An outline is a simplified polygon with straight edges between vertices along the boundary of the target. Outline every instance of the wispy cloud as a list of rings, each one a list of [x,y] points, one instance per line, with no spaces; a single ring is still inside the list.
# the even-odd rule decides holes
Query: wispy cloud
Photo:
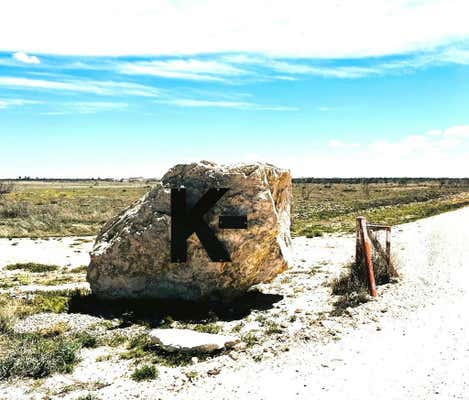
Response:
[[[109,111],[123,110],[128,107],[128,103],[118,102],[79,102],[70,104],[71,108],[76,110],[78,113],[85,114],[93,114],[98,112]]]
[[[12,57],[16,60],[22,63],[29,64],[40,64],[40,61],[38,57],[33,55],[29,55],[23,52],[15,52]]]
[[[234,101],[218,100],[210,100],[188,99],[169,99],[167,100],[162,100],[157,102],[161,103],[181,107],[201,107],[224,108],[228,108],[250,110],[278,111],[298,111],[299,109],[295,107],[291,107],[274,105],[265,105],[249,102]]]
[[[247,72],[235,66],[218,61],[213,61],[201,60],[190,58],[192,59],[173,59],[153,61],[143,61],[131,63],[124,63],[116,67],[118,71],[125,74],[135,74],[156,76],[166,78],[180,79],[200,81],[224,81],[224,77],[232,77],[246,74]]]
[[[32,100],[28,100],[15,98],[11,99],[0,98],[0,109],[4,109],[11,106],[21,106],[33,104],[39,104],[43,102]]]
[[[61,116],[61,115],[80,114],[95,114],[101,112],[123,111],[129,107],[128,103],[120,102],[110,102],[88,101],[82,102],[69,102],[53,103],[49,105],[53,108],[48,111],[41,112],[40,115],[47,115],[52,116],[56,115]]]
[[[90,93],[107,96],[114,95],[121,95],[123,94],[133,96],[156,97],[161,93],[158,89],[141,84],[126,82],[108,81],[86,80],[74,79],[58,81],[54,80],[36,79],[6,76],[0,76],[0,86],[11,88],[34,89],[39,89],[59,91],[65,91],[81,93]]]

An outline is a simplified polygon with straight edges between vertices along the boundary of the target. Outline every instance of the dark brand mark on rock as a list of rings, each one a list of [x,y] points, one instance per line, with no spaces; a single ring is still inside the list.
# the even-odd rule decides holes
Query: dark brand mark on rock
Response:
[[[212,262],[227,262],[231,261],[230,255],[222,242],[220,242],[215,234],[202,217],[223,197],[223,195],[230,189],[226,188],[212,188],[207,191],[192,208],[188,209],[186,205],[186,188],[179,188],[175,189],[171,189],[171,262],[186,262],[187,258],[187,239],[194,233],[196,234]],[[219,217],[219,228],[224,229],[247,229],[247,216],[227,216],[223,215]]]

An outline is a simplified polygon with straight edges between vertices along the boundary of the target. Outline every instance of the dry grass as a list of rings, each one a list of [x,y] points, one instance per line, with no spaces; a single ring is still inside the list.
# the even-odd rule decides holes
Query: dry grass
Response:
[[[461,207],[469,204],[469,184],[464,181],[433,181],[377,183],[365,181],[358,183],[295,183],[293,192],[294,196],[292,234],[297,235],[318,236],[328,232],[350,232],[354,230],[355,217],[359,214],[365,215],[369,220],[392,225],[411,221]],[[97,234],[104,223],[140,197],[150,189],[151,183],[138,182],[134,183],[81,181],[77,182],[16,182],[14,190],[0,197],[0,237],[17,237],[84,236]]]
[[[52,183],[17,183],[14,191],[6,194],[0,198],[0,237],[21,237],[78,236],[95,235],[106,221],[136,200],[149,190],[149,184],[116,184],[88,182],[66,184]]]
[[[367,281],[363,266],[355,263],[351,263],[343,274],[332,282],[332,294],[340,297],[334,302],[335,309],[332,314],[340,315],[349,307],[354,307],[366,302],[369,301]]]
[[[300,183],[294,184],[294,202],[292,216],[292,233],[297,236],[304,235],[311,237],[334,232],[352,232],[355,228],[355,217],[363,214],[369,221],[392,225],[409,222],[465,206],[469,205],[469,184],[455,181],[444,184],[437,181],[411,183],[369,183],[365,185],[361,183]]]

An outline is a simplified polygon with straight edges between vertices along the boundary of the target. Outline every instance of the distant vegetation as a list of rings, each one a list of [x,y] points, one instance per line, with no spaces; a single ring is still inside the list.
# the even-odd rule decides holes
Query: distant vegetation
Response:
[[[22,181],[14,183],[15,187],[13,191],[0,197],[0,237],[43,237],[81,235],[95,235],[105,222],[143,195],[151,186],[144,182],[131,183],[127,182],[90,181],[42,182]]]
[[[355,217],[360,214],[365,215],[370,221],[393,224],[411,221],[464,206],[469,204],[469,178],[454,179],[444,178],[294,178],[294,201],[292,213],[292,235],[317,236],[332,232],[349,232],[354,229]],[[0,189],[0,237],[47,237],[77,235],[96,235],[104,223],[146,193],[155,182],[136,178],[131,180],[121,181],[97,179],[93,180],[17,180],[0,183],[0,187],[5,189],[2,195]]]
[[[294,235],[319,236],[325,233],[340,232],[352,232],[355,228],[355,217],[363,214],[369,221],[393,225],[412,221],[454,209],[469,205],[469,179],[382,178],[358,179],[324,179],[304,178],[308,183],[295,180],[294,187],[294,202],[292,216],[292,231]]]

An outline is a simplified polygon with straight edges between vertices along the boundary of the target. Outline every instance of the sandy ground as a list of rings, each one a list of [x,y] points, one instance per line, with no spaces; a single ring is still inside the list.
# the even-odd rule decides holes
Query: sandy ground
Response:
[[[243,329],[255,331],[259,324],[256,317],[266,315],[284,324],[293,313],[298,316],[295,322],[286,323],[283,335],[262,336],[263,343],[245,351],[235,351],[206,363],[200,363],[189,368],[199,372],[199,378],[192,381],[181,377],[184,371],[160,370],[160,377],[152,382],[134,383],[129,377],[132,370],[127,360],[112,359],[108,362],[94,363],[96,356],[116,349],[85,349],[81,356],[83,360],[71,375],[48,377],[42,385],[52,399],[73,399],[90,392],[100,399],[303,399],[354,399],[375,397],[382,399],[469,399],[469,292],[467,288],[469,277],[469,207],[394,228],[392,241],[393,251],[401,276],[399,283],[379,287],[379,299],[346,311],[346,315],[338,317],[330,315],[334,301],[328,285],[333,277],[338,275],[354,253],[354,238],[350,236],[333,236],[309,239],[303,237],[294,239],[295,261],[293,268],[268,285],[261,285],[265,293],[281,294],[283,298],[271,310],[252,313],[243,320]],[[80,252],[68,242],[54,241],[45,254],[43,246],[49,246],[49,241],[20,240],[16,246],[9,246],[0,240],[0,265],[14,262],[25,261],[46,262],[72,267],[86,264],[90,243],[83,244]],[[19,381],[0,384],[0,399],[43,398],[37,386]],[[60,395],[60,385],[75,383],[92,385],[96,381],[100,381],[100,388]],[[215,366],[221,371],[215,375],[205,373]],[[224,324],[226,330],[238,322]]]
[[[88,237],[81,238],[73,237],[67,237],[65,238],[31,239],[17,238],[19,239],[6,239],[0,238],[0,270],[5,266],[10,264],[31,262],[57,265],[65,267],[76,267],[89,264],[89,254],[94,242],[94,237]]]

